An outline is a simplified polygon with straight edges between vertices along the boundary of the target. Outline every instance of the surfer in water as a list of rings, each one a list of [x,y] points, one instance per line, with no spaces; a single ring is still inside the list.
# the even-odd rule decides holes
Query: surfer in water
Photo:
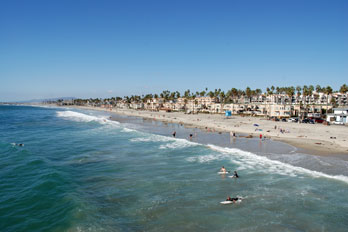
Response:
[[[175,130],[172,134],[172,135],[175,139],[176,135],[176,131]]]
[[[234,178],[239,178],[239,177],[236,171],[234,171],[233,179]]]
[[[189,135],[190,141],[192,139],[193,135],[191,134]]]
[[[226,173],[227,172],[225,168],[224,167],[223,165],[222,168],[221,167],[220,172],[222,172]]]
[[[231,198],[229,195],[226,200],[227,201],[233,201],[231,202],[236,203],[236,201],[240,200],[242,198],[235,197],[237,198]]]
[[[20,144],[14,143],[10,143],[14,146],[18,146],[23,147],[24,145],[25,144],[19,143]]]

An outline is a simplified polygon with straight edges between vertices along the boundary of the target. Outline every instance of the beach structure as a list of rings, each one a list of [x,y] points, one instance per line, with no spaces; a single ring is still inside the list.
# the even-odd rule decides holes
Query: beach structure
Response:
[[[153,111],[179,112],[194,113],[225,114],[226,111],[231,111],[232,115],[252,116],[274,118],[279,118],[300,117],[301,119],[310,118],[320,118],[328,113],[331,113],[334,107],[344,107],[348,106],[348,92],[340,91],[341,92],[328,93],[323,91],[319,92],[314,91],[310,93],[301,94],[301,91],[297,94],[289,94],[283,91],[279,91],[276,93],[269,92],[263,93],[245,94],[236,92],[237,93],[227,95],[210,92],[212,93],[208,95],[200,94],[180,96],[176,94],[161,94],[161,96],[149,94],[143,97],[138,96],[124,97],[123,99],[119,97],[106,99],[77,99],[72,102],[64,101],[57,102],[58,105],[73,105],[98,107],[110,109],[129,109]],[[328,120],[333,122],[342,123],[344,118],[338,117],[333,113],[327,116]]]
[[[348,107],[344,107],[346,108],[334,108],[332,114],[328,114],[326,120],[331,123],[340,125],[347,124],[348,124]]]

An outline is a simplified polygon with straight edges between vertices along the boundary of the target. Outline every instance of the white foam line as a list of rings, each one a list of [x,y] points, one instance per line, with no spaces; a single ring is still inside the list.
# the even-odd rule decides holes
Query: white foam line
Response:
[[[220,152],[217,154],[212,154],[195,157],[189,157],[185,160],[192,162],[197,161],[201,163],[230,158],[232,162],[240,166],[240,169],[246,169],[250,170],[255,169],[261,169],[261,171],[276,173],[281,175],[294,176],[297,174],[306,174],[316,178],[324,177],[326,178],[338,180],[348,183],[348,177],[343,175],[329,175],[321,172],[310,170],[300,167],[298,167],[275,160],[268,159],[267,157],[257,155],[253,153],[234,148],[221,147],[210,144],[206,145],[211,149]],[[194,146],[203,145],[183,139],[151,134],[150,136],[130,139],[131,142],[169,142],[169,143],[160,145],[158,149],[179,149]],[[119,125],[119,122],[110,120],[105,117],[100,117],[94,116],[72,111],[58,111],[56,116],[69,120],[80,122],[89,122],[94,121],[103,124]],[[123,128],[123,132],[139,132],[135,130],[127,128]]]
[[[124,127],[122,131],[123,132],[136,132],[136,130],[132,129],[131,129]]]
[[[177,140],[171,143],[168,143],[160,146],[159,149],[179,149],[193,146],[200,145],[189,141],[188,141],[184,139],[177,139]]]
[[[231,158],[231,161],[239,165],[245,166],[248,168],[255,168],[267,171],[268,172],[270,171],[277,174],[291,176],[296,176],[296,174],[306,174],[316,178],[321,178],[321,177],[338,180],[348,183],[348,177],[343,175],[329,175],[321,172],[305,169],[307,168],[298,167],[275,160],[268,159],[267,157],[257,155],[253,153],[234,148],[221,147],[209,144],[208,147],[214,150],[219,152],[219,154],[204,156],[199,157],[199,160],[203,160],[205,162],[215,159],[220,159]],[[239,160],[235,160],[236,157]]]
[[[119,122],[115,121],[112,121],[108,119],[104,116],[104,117],[99,116],[94,116],[81,113],[73,111],[58,111],[57,114],[57,116],[65,119],[68,120],[79,122],[93,122],[91,121],[97,122],[101,124],[118,125],[119,125]]]
[[[201,145],[201,144],[189,141],[185,139],[168,137],[166,136],[151,134],[152,135],[147,135],[147,137],[143,137],[135,138],[130,139],[131,142],[166,142],[166,144],[163,144],[159,146],[159,149],[179,149],[188,147]]]

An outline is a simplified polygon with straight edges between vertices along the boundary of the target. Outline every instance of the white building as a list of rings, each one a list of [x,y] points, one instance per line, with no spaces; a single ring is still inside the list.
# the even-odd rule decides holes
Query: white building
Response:
[[[280,118],[289,117],[291,116],[291,105],[290,105],[271,104],[266,106],[267,111],[267,115],[271,117],[276,117]]]
[[[346,108],[335,108],[333,109],[334,113],[332,114],[328,114],[326,120],[331,123],[336,124],[347,124],[348,122],[348,118],[347,120],[348,114],[348,107]]]

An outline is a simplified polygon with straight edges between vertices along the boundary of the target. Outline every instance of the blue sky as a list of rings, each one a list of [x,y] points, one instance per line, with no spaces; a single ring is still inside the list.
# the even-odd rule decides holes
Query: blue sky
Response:
[[[220,88],[227,91],[233,87],[243,89],[247,87],[264,89],[270,85],[281,86],[319,84],[323,86],[330,85],[335,90],[348,81],[348,0],[265,0],[187,1],[140,0],[118,1],[86,0],[28,1],[6,0],[0,2],[0,101],[71,96],[85,98],[119,96],[160,92],[165,89],[183,91],[187,89],[196,90]]]

